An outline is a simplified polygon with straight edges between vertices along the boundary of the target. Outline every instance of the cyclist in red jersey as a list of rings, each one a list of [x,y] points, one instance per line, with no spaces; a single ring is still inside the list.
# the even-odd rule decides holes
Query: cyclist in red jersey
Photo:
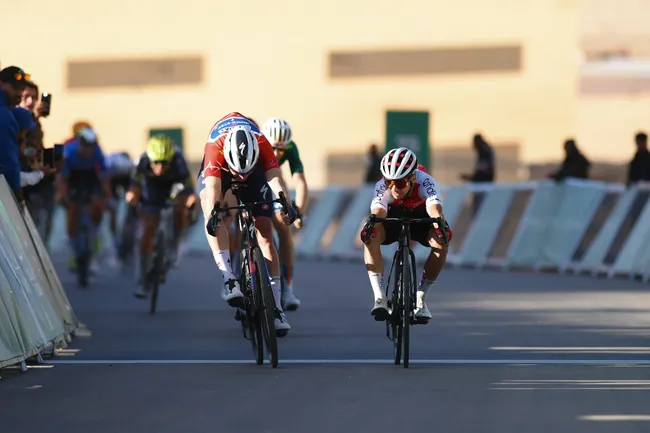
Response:
[[[383,177],[375,186],[375,194],[370,207],[371,213],[380,217],[398,217],[403,215],[395,208],[399,205],[408,216],[419,218],[428,217],[440,217],[444,220],[441,199],[438,194],[439,190],[435,181],[417,161],[416,155],[405,147],[390,150],[382,159],[380,167]],[[442,228],[425,223],[411,224],[411,238],[426,247],[430,247],[431,251],[424,266],[420,285],[417,290],[415,316],[419,323],[427,323],[432,317],[426,303],[426,295],[434,284],[445,263],[447,254],[447,245],[452,235],[451,230],[445,222]],[[383,276],[384,262],[380,247],[399,241],[399,226],[394,224],[377,224],[373,227],[370,240],[364,249],[364,257],[374,297],[375,303],[371,313],[376,321],[383,321],[389,316]],[[366,233],[365,227],[360,234],[363,243]],[[447,232],[445,237],[442,230]]]
[[[227,194],[232,182],[243,182],[248,186],[240,191],[243,202],[272,201],[274,193],[278,197],[281,191],[289,198],[288,191],[282,179],[278,161],[270,144],[253,121],[239,113],[233,112],[220,119],[212,128],[206,143],[198,183],[205,221],[208,221],[215,202],[225,203],[229,201]],[[271,262],[269,272],[276,305],[275,327],[277,336],[285,336],[291,328],[281,306],[281,289],[279,259],[273,240],[273,225],[272,220],[274,209],[272,205],[260,205],[253,208],[259,244],[265,258]],[[216,238],[206,235],[217,265],[223,275],[224,282],[223,297],[232,307],[243,307],[243,295],[232,269],[227,228],[234,213],[218,226]],[[289,203],[288,215],[282,214],[285,223],[289,225],[296,221],[296,212]]]

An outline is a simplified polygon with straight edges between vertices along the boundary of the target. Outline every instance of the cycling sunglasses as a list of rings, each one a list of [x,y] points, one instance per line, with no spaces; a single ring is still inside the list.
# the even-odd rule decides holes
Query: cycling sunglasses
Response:
[[[160,165],[165,165],[170,161],[168,160],[155,160],[154,159],[153,164]]]
[[[408,178],[409,177],[396,180],[392,180],[384,179],[384,183],[389,189],[395,186],[399,189],[403,189],[404,188],[409,184],[409,180]]]

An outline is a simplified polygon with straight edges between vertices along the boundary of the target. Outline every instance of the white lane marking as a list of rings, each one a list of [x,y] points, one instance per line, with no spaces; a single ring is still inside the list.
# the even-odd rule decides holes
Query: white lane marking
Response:
[[[594,359],[536,359],[532,360],[518,359],[410,359],[411,364],[431,365],[436,364],[445,365],[561,365],[650,365],[650,360]],[[236,359],[230,360],[222,359],[212,360],[208,359],[202,360],[180,359],[175,360],[153,359],[141,359],[137,360],[131,359],[90,359],[86,360],[78,359],[70,359],[66,360],[49,360],[45,363],[59,365],[82,365],[131,364],[161,364],[165,365],[202,364],[230,365],[253,364],[254,360],[244,359]],[[278,364],[300,364],[317,365],[356,364],[360,365],[375,364],[394,364],[392,359],[280,359]]]
[[[611,415],[585,415],[577,417],[579,420],[588,421],[644,421],[650,421],[650,415],[621,414],[613,414]]]

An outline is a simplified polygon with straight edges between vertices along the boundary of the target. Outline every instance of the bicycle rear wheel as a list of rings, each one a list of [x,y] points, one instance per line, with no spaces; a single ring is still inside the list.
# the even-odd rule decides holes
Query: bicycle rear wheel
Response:
[[[149,282],[152,286],[150,301],[150,315],[156,314],[160,280],[160,276],[163,271],[165,256],[165,236],[163,231],[157,231],[154,247],[154,255],[152,268],[148,275]]]
[[[88,286],[88,282],[91,252],[90,237],[90,229],[88,226],[89,222],[82,220],[78,235],[77,244],[77,256],[76,260],[78,276],[78,281],[81,287],[85,288]]]
[[[275,301],[266,269],[266,262],[259,247],[253,248],[253,260],[255,267],[255,272],[256,310],[262,329],[270,361],[272,368],[277,368],[278,364],[278,349],[276,333],[274,325],[275,313]]]
[[[413,310],[412,287],[412,283],[409,251],[407,247],[402,250],[401,263],[402,271],[400,276],[402,293],[402,303],[403,307],[402,312],[402,322],[403,362],[404,368],[408,368],[410,359],[410,328],[412,321]]]

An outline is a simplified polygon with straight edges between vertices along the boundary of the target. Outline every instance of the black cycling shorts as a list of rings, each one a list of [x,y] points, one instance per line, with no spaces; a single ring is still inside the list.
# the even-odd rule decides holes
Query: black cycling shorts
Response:
[[[429,243],[430,231],[434,226],[430,223],[416,223],[410,225],[410,231],[411,239],[426,247],[430,247]],[[429,216],[424,207],[418,208],[412,211],[399,211],[395,208],[389,206],[387,217],[390,218],[404,217],[419,218],[428,218]],[[385,239],[382,245],[388,245],[398,241],[401,227],[399,223],[391,222],[381,223],[384,227],[386,235]]]
[[[110,188],[112,192],[113,197],[118,197],[118,193],[121,188],[125,193],[128,189],[130,185],[131,179],[130,173],[126,175],[114,176],[110,178]]]
[[[250,176],[244,181],[244,185],[237,190],[243,203],[249,203],[261,201],[268,201],[273,200],[273,194],[268,184],[261,164],[257,164]],[[258,205],[253,207],[252,214],[255,217],[273,217],[273,204]],[[222,171],[221,182],[222,197],[225,197],[226,192],[230,189],[233,179],[230,173]],[[202,174],[198,179],[198,192],[205,188]],[[225,206],[222,202],[221,206]]]

